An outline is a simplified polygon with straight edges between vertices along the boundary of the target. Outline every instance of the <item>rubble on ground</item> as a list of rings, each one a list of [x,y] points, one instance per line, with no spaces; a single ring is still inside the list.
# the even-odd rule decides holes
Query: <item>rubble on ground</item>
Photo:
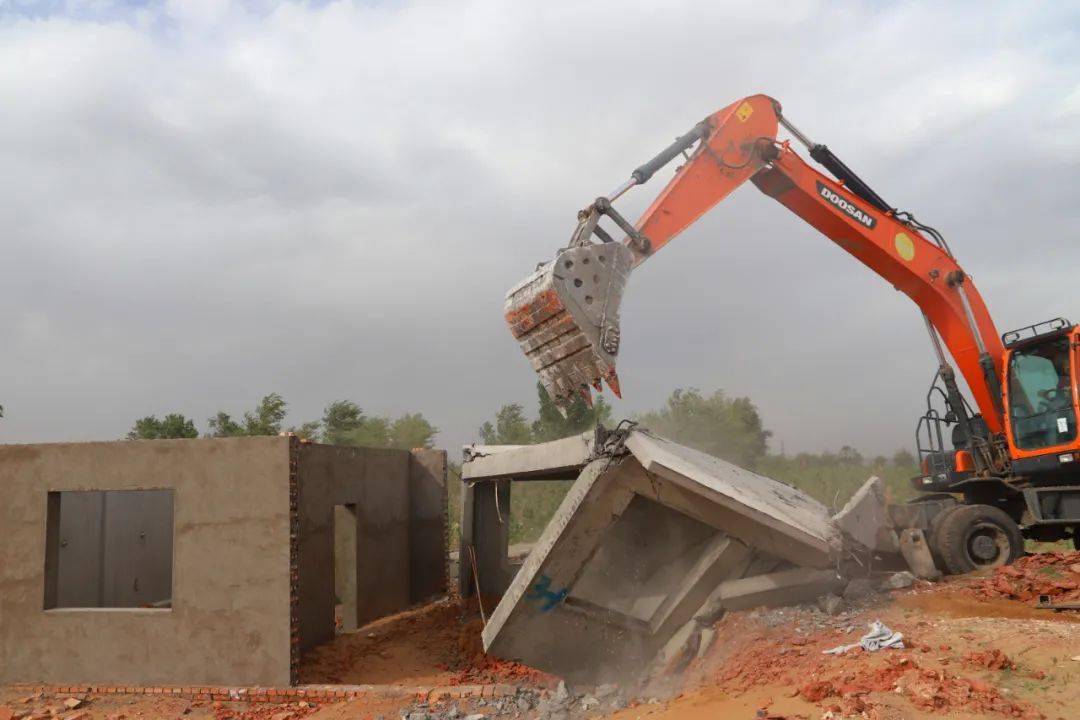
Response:
[[[1020,558],[1012,564],[996,568],[991,576],[972,585],[969,593],[980,599],[1003,598],[1035,603],[1042,595],[1049,596],[1054,603],[1080,602],[1080,551],[1067,552],[1050,552],[1034,554]]]

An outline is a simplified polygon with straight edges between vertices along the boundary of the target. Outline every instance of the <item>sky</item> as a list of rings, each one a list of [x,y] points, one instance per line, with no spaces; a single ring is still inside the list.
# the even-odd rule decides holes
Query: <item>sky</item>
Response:
[[[329,401],[349,397],[371,414],[425,413],[453,455],[504,402],[535,409],[535,376],[502,322],[504,292],[569,240],[577,210],[626,179],[631,170],[705,116],[747,94],[767,92],[804,133],[830,147],[888,200],[941,230],[986,300],[1001,331],[1062,315],[1080,318],[1075,271],[1080,267],[1080,3],[1068,2],[669,1],[464,0],[457,2],[0,0],[0,405],[0,443],[121,438],[139,416],[181,411],[201,427],[220,408],[238,415],[271,391],[286,397],[292,424],[318,418]],[[910,301],[774,201],[747,184],[633,274],[624,301],[618,418],[658,407],[675,387],[717,390],[756,401],[777,451],[817,451],[851,445],[870,455],[909,446],[936,366],[920,315]],[[669,168],[618,203],[625,215],[639,214],[672,175]]]

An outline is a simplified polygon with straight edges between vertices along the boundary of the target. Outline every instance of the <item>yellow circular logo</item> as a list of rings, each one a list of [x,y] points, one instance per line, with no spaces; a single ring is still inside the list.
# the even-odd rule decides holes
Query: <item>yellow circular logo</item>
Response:
[[[894,243],[896,250],[900,257],[906,261],[911,261],[915,256],[915,247],[911,238],[905,233],[901,232],[895,236]]]

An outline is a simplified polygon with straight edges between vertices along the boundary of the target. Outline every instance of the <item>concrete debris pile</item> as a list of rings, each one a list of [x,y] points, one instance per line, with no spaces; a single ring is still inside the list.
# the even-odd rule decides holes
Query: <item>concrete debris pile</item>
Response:
[[[794,488],[636,428],[521,448],[477,447],[468,452],[462,475],[466,483],[462,533],[462,559],[462,588],[479,587],[482,595],[506,590],[483,630],[484,648],[491,654],[519,661],[573,680],[593,683],[630,680],[685,662],[688,649],[702,652],[713,638],[708,629],[725,611],[812,602],[823,596],[840,597],[847,585],[843,570],[848,559],[884,551],[899,552],[898,540],[883,529],[886,514],[880,483],[873,480],[833,519],[824,505]],[[485,547],[483,532],[496,526],[509,507],[509,479],[541,479],[577,477],[562,504],[517,574],[492,559],[499,554]]]

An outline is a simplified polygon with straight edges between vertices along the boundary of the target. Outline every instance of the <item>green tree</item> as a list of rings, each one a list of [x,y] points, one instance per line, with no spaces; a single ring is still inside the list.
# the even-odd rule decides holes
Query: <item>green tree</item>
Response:
[[[242,426],[234,421],[229,414],[223,411],[218,411],[215,416],[208,419],[209,436],[217,438],[240,436],[245,434]]]
[[[730,399],[719,390],[706,398],[697,390],[692,388],[687,390],[677,389],[672,393],[663,409],[639,416],[638,423],[660,435],[747,468],[754,468],[765,455],[771,431],[765,430],[756,406],[747,398]]]
[[[565,416],[558,408],[542,384],[537,382],[538,406],[538,416],[532,425],[533,442],[543,442],[560,439],[592,430],[598,424],[610,424],[612,408],[602,395],[597,395],[591,408],[586,403],[584,398],[578,397],[566,410]]]
[[[287,411],[287,404],[279,393],[271,393],[264,396],[253,411],[244,413],[242,422],[235,421],[230,414],[224,411],[219,411],[208,420],[209,436],[215,437],[255,436],[274,435],[280,434]]]
[[[858,466],[863,465],[864,459],[860,452],[856,449],[850,446],[845,445],[839,450],[837,457],[838,461],[843,465]]]
[[[479,429],[480,437],[485,444],[495,444],[518,445],[529,444],[533,442],[533,434],[521,404],[512,403],[503,406],[496,414],[495,423],[487,421]]]
[[[351,444],[350,440],[353,434],[363,426],[365,418],[361,408],[355,403],[349,400],[339,400],[330,403],[324,410],[322,422],[322,440],[329,444],[338,445]]]
[[[434,446],[434,440],[439,430],[419,413],[404,414],[392,422],[389,427],[389,447],[408,450],[418,448],[430,448]]]
[[[322,441],[328,444],[406,449],[433,447],[438,430],[420,413],[407,413],[395,419],[382,416],[367,416],[355,402],[348,400],[339,400],[331,403],[325,408],[322,422]]]
[[[128,440],[147,439],[190,438],[198,438],[198,432],[194,425],[193,421],[178,413],[170,413],[160,420],[155,416],[149,416],[136,420],[131,430],[126,436]]]
[[[282,426],[287,413],[287,404],[279,393],[270,393],[262,398],[260,402],[252,412],[244,412],[243,434],[250,436],[278,435],[282,430]]]
[[[302,439],[314,441],[319,440],[322,423],[319,421],[309,421],[297,426],[290,427],[287,431]]]
[[[379,416],[365,418],[363,423],[353,431],[345,436],[340,444],[365,447],[390,447],[390,419]]]

